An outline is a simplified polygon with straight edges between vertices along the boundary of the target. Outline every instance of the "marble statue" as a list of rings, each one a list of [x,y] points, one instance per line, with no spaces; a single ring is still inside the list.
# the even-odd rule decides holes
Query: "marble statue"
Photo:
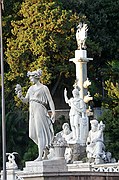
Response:
[[[72,148],[68,147],[66,147],[64,156],[66,161],[66,163],[71,163],[72,161],[73,156],[73,152]]]
[[[104,157],[105,151],[105,147],[103,137],[103,133],[105,126],[102,122],[102,120],[100,123],[95,119],[90,121],[91,125],[91,130],[90,130],[88,135],[86,144],[87,144],[86,150],[87,154],[87,158],[88,158],[90,162],[91,159],[95,159],[94,160],[97,165],[97,159],[100,159],[98,160],[102,159],[103,155]]]
[[[54,140],[53,145],[54,143],[54,145],[65,146],[65,151],[64,156],[67,163],[69,163],[72,159],[72,150],[68,145],[73,138],[72,131],[71,132],[70,127],[68,123],[64,123],[62,126],[62,131],[58,132],[55,137]],[[50,150],[52,151],[51,154],[55,153],[53,151],[53,149]],[[53,158],[53,155],[52,156]]]
[[[91,84],[91,83],[87,77],[86,81],[84,81],[83,86],[84,88],[88,88]]]
[[[87,24],[80,22],[78,26],[77,25],[76,37],[78,48],[79,50],[84,49],[86,49],[85,40],[86,42],[88,28]]]
[[[89,103],[88,102],[93,100],[93,96],[92,98],[89,91],[88,90],[87,95],[85,95],[83,100],[84,100],[85,103]]]
[[[67,143],[71,141],[69,140],[72,140],[73,136],[72,135],[72,131],[71,131],[68,123],[64,123],[62,126],[62,131],[58,132],[55,137],[58,141],[60,138],[64,138],[67,142]]]
[[[15,161],[15,154],[19,154],[16,152],[12,152],[14,153],[6,153],[6,154],[8,157],[8,162],[6,162],[6,169],[18,169],[18,167]]]
[[[70,109],[70,114],[69,112],[70,120],[70,124],[73,136],[73,140],[76,141],[78,141],[80,137],[80,126],[82,119],[83,116],[84,118],[86,110],[86,106],[83,100],[83,99],[80,98],[80,96],[78,88],[75,87],[72,92],[73,96],[72,98],[68,99],[67,95],[67,91],[65,87],[64,94],[65,102],[68,103],[71,108]]]
[[[43,155],[47,150],[50,146],[54,137],[54,133],[52,123],[54,123],[55,119],[55,107],[49,90],[48,87],[40,83],[39,79],[42,74],[42,70],[38,70],[36,71],[26,73],[30,80],[33,84],[28,90],[25,97],[23,97],[22,93],[22,89],[20,85],[17,85],[15,89],[16,92],[19,99],[24,103],[29,103],[29,136],[38,146],[38,150],[39,154],[37,159],[34,161],[38,161],[42,160]],[[47,108],[46,109],[48,102],[52,113],[51,117],[49,116]]]
[[[112,158],[112,153],[110,152],[105,152],[103,156],[103,159],[105,163],[116,163],[116,160],[113,156]]]

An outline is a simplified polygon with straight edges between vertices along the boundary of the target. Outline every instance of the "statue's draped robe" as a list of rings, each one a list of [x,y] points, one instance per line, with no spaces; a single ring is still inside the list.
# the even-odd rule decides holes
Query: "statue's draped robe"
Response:
[[[49,90],[46,85],[41,85],[41,86],[36,88],[35,84],[28,89],[28,91],[26,95],[27,100],[28,98],[29,104],[29,136],[38,146],[38,140],[42,141],[43,146],[45,150],[45,148],[50,146],[54,136],[53,128],[51,120],[49,115],[48,114],[47,108],[45,106],[48,102],[48,96],[51,96]]]
[[[82,118],[82,112],[85,112],[86,111],[86,107],[85,104],[81,98],[70,98],[69,102],[69,106],[71,107],[69,115],[70,117],[70,122],[71,126],[74,125],[72,126],[80,124],[80,118]]]
[[[90,129],[89,134],[87,140],[87,141],[91,143],[88,145],[87,144],[86,150],[90,159],[92,157],[95,158],[98,156],[104,155],[103,154],[105,147],[103,141],[103,134],[102,130],[97,130],[99,131],[94,132],[91,130]]]

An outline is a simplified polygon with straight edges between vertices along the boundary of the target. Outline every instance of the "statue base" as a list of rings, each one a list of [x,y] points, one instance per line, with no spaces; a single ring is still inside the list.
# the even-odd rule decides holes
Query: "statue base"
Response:
[[[81,172],[85,171],[83,172],[87,171],[85,172],[90,171],[91,171],[91,168],[90,163],[84,163],[81,161],[76,161],[72,164],[68,164],[67,167],[68,165],[68,171],[73,171],[71,172],[75,171],[76,173],[76,171],[80,172],[81,170]]]
[[[85,50],[75,50],[75,58],[78,59],[83,58],[87,58],[87,51]]]
[[[65,159],[55,159],[51,160],[46,160],[35,162],[37,161],[29,161],[25,163],[25,167],[23,171],[27,173],[27,172],[30,173],[30,172],[33,173],[38,173],[53,172],[67,172],[68,170]]]
[[[72,150],[72,162],[77,161],[83,161],[84,157],[85,159],[87,155],[86,154],[86,146],[81,146],[81,145],[77,143],[75,144],[69,144],[69,146]]]

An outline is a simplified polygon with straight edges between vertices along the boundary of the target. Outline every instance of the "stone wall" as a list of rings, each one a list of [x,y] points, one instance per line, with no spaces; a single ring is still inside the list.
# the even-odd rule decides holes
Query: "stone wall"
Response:
[[[30,171],[29,174],[24,175],[22,176],[22,180],[119,180],[119,173],[104,173],[88,172],[71,172],[55,173],[51,173],[35,174],[30,174]],[[19,179],[20,180],[20,176]]]
[[[115,163],[103,164],[96,165],[88,163],[81,163],[80,161],[74,164],[66,164],[65,160],[60,158],[61,159],[48,160],[36,162],[32,161],[29,161],[24,164],[26,164],[25,168],[21,171],[17,169],[11,169],[7,170],[7,180],[119,180],[119,162]],[[1,170],[1,176],[3,172]],[[4,180],[2,178],[2,176],[0,180]]]
[[[60,120],[58,119],[61,118],[63,115],[67,121],[69,118],[69,109],[58,109],[60,110],[55,110],[56,116],[56,120]],[[49,112],[48,110],[49,114],[51,113],[50,109]]]

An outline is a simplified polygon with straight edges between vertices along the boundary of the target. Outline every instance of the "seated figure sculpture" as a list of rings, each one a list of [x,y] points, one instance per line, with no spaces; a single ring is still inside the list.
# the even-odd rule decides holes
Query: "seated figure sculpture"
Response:
[[[55,137],[55,139],[57,139],[58,140],[63,138],[63,140],[64,138],[67,143],[71,141],[69,140],[72,140],[73,136],[72,138],[72,131],[71,131],[68,123],[64,123],[62,126],[62,131],[58,132]]]
[[[90,130],[88,135],[86,144],[87,144],[86,150],[87,154],[87,159],[88,157],[89,161],[95,160],[93,161],[97,164],[101,162],[99,161],[103,159],[102,158],[105,153],[105,146],[103,140],[104,142],[103,137],[103,131],[105,127],[105,126],[102,122],[102,120],[99,124],[98,121],[95,119],[90,121],[91,125],[91,130]]]
[[[70,127],[68,123],[64,123],[62,126],[62,131],[58,132],[55,137],[54,140],[55,142],[60,143],[61,146],[61,144],[64,145],[62,144],[66,145],[66,147],[64,155],[65,159],[67,163],[70,163],[72,159],[72,149],[68,146],[68,142],[69,144],[71,140],[72,142],[73,137],[72,130],[71,132]]]
[[[82,117],[82,115],[83,117],[86,111],[86,106],[83,100],[83,99],[80,98],[79,91],[77,87],[75,87],[72,92],[73,96],[72,98],[68,99],[67,95],[67,91],[65,87],[64,94],[65,102],[68,103],[71,108],[70,109],[70,114],[69,112],[70,120],[70,124],[73,136],[73,141],[74,141],[78,142],[80,138],[80,123],[81,123],[80,121]]]

